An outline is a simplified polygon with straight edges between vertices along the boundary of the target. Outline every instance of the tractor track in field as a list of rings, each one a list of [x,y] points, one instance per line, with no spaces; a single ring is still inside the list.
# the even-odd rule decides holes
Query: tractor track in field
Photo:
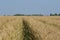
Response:
[[[40,36],[35,36],[36,32],[38,34],[40,34],[31,29],[29,22],[27,20],[23,19],[23,23],[24,29],[25,36],[24,34],[25,39],[23,40],[42,40],[41,36],[39,35]],[[33,34],[34,31],[35,34]]]
[[[56,25],[56,24],[47,23],[46,21],[43,21],[43,20],[39,20],[35,18],[32,18],[32,17],[30,18],[28,17],[27,20],[28,18],[31,19],[35,20],[35,21],[40,22],[46,25],[49,25],[50,26],[56,27],[58,29],[58,27],[60,27],[60,26]],[[58,26],[58,27],[57,26]]]
[[[38,19],[39,17],[36,17],[36,18],[35,17],[31,17],[31,16],[21,16],[21,17],[2,17],[2,18],[0,17],[1,20],[0,20],[0,40],[8,40],[9,39],[9,40],[60,40],[60,29],[59,28],[60,26],[59,25],[55,24],[55,22],[52,21],[52,22],[48,22],[51,21],[52,18],[49,19],[49,20],[46,20],[46,21],[44,19]],[[59,20],[55,20],[55,18],[53,20],[55,20],[56,21],[56,24]],[[3,32],[1,33],[1,32]],[[1,36],[3,36],[1,37]],[[6,37],[8,37],[6,38]],[[41,18],[41,17],[40,18]],[[49,17],[48,17],[49,18]],[[5,20],[4,19],[5,19]],[[2,34],[2,35],[1,35]],[[10,37],[9,36],[10,36]],[[2,38],[2,39],[1,39]]]
[[[39,35],[41,35],[42,38],[43,40],[47,38],[50,38],[50,36],[53,36],[54,37],[53,35],[54,35],[59,38],[60,35],[60,30],[58,30],[58,28],[54,27],[54,26],[47,23],[47,24],[43,22],[37,20],[37,18],[35,19],[33,17],[27,17],[25,19],[28,23],[30,23],[30,28],[33,29],[33,31],[35,31],[35,33],[38,32]],[[42,35],[44,36],[45,35],[45,37],[42,37]],[[42,26],[40,26],[42,24]],[[34,27],[33,25],[35,25]],[[40,29],[40,31],[38,29]],[[45,30],[47,31],[45,32]],[[57,34],[58,36],[56,36]],[[52,39],[54,39],[53,37]],[[37,23],[35,24],[35,23]],[[41,33],[43,33],[41,34]],[[28,20],[27,19],[28,19]],[[37,26],[36,25],[37,25]],[[43,26],[44,25],[44,26]],[[39,26],[40,26],[40,27]],[[36,28],[35,28],[36,27]],[[38,27],[39,27],[39,28]],[[42,28],[42,29],[41,29]],[[35,29],[35,30],[34,30]],[[41,32],[40,31],[41,31]],[[40,33],[39,32],[40,32]]]

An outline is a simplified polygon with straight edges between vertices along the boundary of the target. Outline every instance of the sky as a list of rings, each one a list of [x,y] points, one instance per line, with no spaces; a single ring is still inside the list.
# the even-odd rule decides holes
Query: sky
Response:
[[[37,14],[35,13],[40,14],[49,15],[51,13],[60,13],[60,0],[0,0],[0,15],[11,15],[19,13],[22,14]]]

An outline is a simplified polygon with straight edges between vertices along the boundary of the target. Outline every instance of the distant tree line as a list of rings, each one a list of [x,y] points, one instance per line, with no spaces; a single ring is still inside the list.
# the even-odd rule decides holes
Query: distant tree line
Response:
[[[45,16],[42,14],[36,14],[28,15],[20,14],[16,14],[12,16]],[[60,14],[54,13],[50,13],[50,16],[60,16]]]
[[[60,14],[54,13],[55,14],[51,13],[50,12],[50,16],[60,16]]]
[[[12,15],[15,16],[24,16],[24,14],[14,14],[16,15]]]
[[[2,15],[5,16],[45,16],[42,14],[35,14],[29,15],[31,14],[25,15],[27,14],[17,14],[13,15]],[[60,16],[60,14],[56,13],[50,13],[50,16]]]
[[[20,14],[16,14],[12,16],[44,16],[41,14],[33,14],[31,15],[27,14],[29,15]]]

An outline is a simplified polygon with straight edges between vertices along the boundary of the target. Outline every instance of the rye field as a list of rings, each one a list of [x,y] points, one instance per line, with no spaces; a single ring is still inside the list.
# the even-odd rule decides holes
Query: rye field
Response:
[[[60,40],[60,17],[58,16],[0,16],[0,40]]]

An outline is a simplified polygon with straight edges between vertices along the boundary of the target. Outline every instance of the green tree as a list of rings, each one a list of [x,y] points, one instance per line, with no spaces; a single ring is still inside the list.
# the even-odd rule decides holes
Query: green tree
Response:
[[[56,13],[52,14],[54,13],[50,13],[50,16],[58,16],[58,14]]]
[[[57,15],[60,16],[60,14]]]
[[[59,14],[56,13],[53,15],[57,16]]]
[[[54,16],[54,14],[50,13],[50,16]]]

